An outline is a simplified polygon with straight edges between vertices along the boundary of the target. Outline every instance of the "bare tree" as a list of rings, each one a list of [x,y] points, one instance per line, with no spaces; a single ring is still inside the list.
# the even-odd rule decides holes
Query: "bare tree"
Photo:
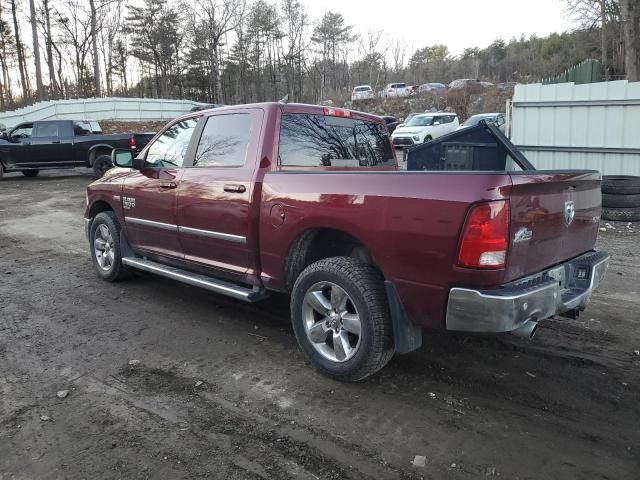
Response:
[[[11,0],[11,5],[15,39],[17,56],[21,82],[23,93],[23,99],[26,99],[30,97],[30,90],[26,68],[24,48],[20,38],[20,29],[17,15],[16,0]]]
[[[100,67],[98,44],[98,26],[97,12],[95,0],[89,0],[90,10],[91,41],[92,45],[93,63],[94,84],[95,94],[96,98],[101,96]]]
[[[211,54],[212,79],[215,86],[216,96],[215,100],[219,103],[224,103],[224,94],[222,86],[221,64],[220,57],[222,42],[226,34],[237,28],[242,19],[245,8],[245,3],[241,0],[198,0],[196,3],[196,13],[200,18],[207,37],[207,47]]]
[[[35,0],[30,0],[30,21],[32,32],[35,69],[36,83],[36,95],[38,100],[40,101],[44,100],[44,88],[42,79],[41,62],[39,44],[37,26],[37,21],[35,4]]]
[[[640,81],[640,6],[637,0],[620,0],[623,33],[625,44],[625,63],[627,78],[630,81]]]

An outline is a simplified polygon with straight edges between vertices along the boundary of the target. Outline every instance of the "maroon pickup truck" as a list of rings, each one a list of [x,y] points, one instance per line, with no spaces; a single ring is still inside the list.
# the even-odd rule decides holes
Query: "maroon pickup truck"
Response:
[[[530,337],[539,321],[558,315],[572,316],[584,308],[607,268],[608,254],[594,250],[600,215],[600,175],[593,171],[535,171],[502,135],[497,150],[507,160],[500,169],[478,171],[460,160],[463,150],[445,139],[415,148],[446,151],[452,160],[433,171],[409,158],[416,171],[399,171],[385,125],[379,117],[346,110],[306,105],[270,103],[219,108],[185,115],[169,123],[135,159],[128,150],[113,151],[114,169],[88,187],[85,220],[92,258],[100,278],[115,282],[140,269],[249,302],[264,300],[272,291],[290,293],[293,329],[303,353],[312,364],[327,375],[344,380],[361,380],[382,368],[394,354],[412,351],[421,345],[424,328],[476,332],[510,332]]]

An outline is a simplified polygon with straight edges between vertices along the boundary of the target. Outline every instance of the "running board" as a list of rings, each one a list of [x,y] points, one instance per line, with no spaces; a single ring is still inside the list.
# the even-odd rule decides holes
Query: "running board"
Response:
[[[146,259],[134,257],[124,257],[121,262],[127,266],[169,278],[183,283],[202,288],[217,293],[225,295],[250,303],[265,299],[269,296],[266,290],[255,287],[253,289],[222,280],[169,266]]]

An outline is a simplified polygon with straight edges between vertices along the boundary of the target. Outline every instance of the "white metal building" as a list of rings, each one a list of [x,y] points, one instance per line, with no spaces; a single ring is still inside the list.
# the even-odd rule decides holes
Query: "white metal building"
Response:
[[[599,170],[603,174],[640,175],[640,82],[614,81],[579,85],[571,83],[517,85],[512,103],[511,122],[511,139],[538,169],[555,169],[582,168]]]

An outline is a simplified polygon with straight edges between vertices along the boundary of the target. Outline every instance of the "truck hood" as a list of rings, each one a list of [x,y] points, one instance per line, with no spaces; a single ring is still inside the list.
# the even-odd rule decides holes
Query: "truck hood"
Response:
[[[426,133],[431,127],[429,125],[424,127],[399,127],[393,132],[393,136],[401,136],[418,135]]]

